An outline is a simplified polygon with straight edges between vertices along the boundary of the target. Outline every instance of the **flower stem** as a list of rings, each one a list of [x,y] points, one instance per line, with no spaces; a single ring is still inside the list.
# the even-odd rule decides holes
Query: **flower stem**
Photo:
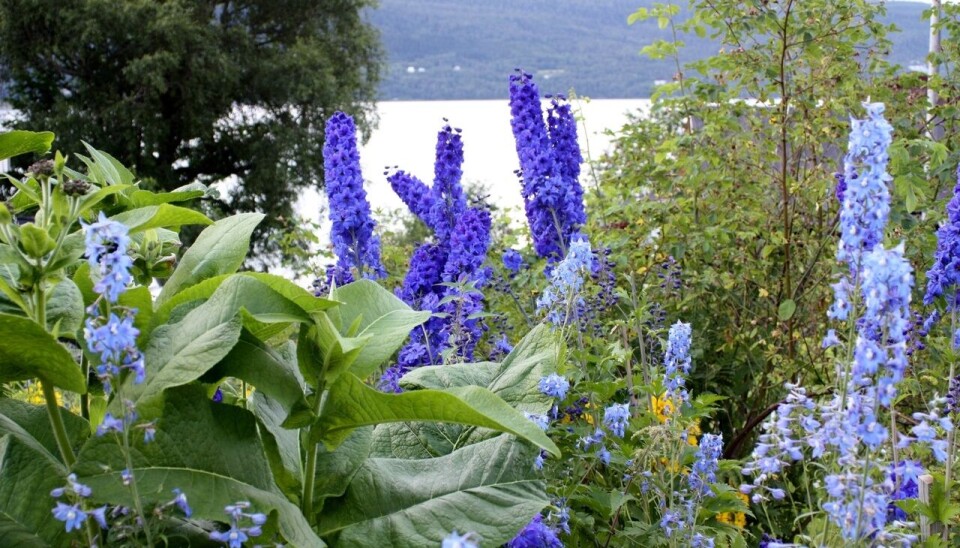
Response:
[[[313,503],[315,484],[315,480],[319,443],[315,443],[311,442],[308,450],[305,473],[303,495],[303,499],[301,505],[304,514],[308,521],[312,523],[312,517],[314,512]],[[319,417],[321,410],[324,388],[323,376],[326,374],[327,364],[326,360],[322,369],[316,393],[313,407],[314,415]],[[312,430],[318,426],[316,423],[311,429],[307,436],[308,442],[312,435]]]
[[[53,386],[47,381],[41,378],[40,382],[44,397],[48,414],[57,445],[64,463],[68,468],[72,467],[76,462],[76,458],[73,453],[60,410],[57,404],[56,395]]]

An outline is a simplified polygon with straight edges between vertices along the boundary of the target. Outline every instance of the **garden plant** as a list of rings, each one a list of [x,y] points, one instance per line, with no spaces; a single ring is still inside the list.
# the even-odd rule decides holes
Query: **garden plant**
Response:
[[[92,146],[50,155],[54,134],[16,130],[0,134],[0,158],[30,158],[29,168],[4,176],[14,191],[0,210],[0,546],[428,546],[459,547],[662,546],[666,547],[951,546],[959,542],[955,417],[960,396],[960,172],[956,142],[956,80],[905,74],[883,61],[889,29],[877,22],[884,6],[859,0],[691,1],[689,13],[667,3],[640,9],[629,20],[656,17],[662,28],[713,35],[724,47],[717,55],[684,68],[678,39],[651,44],[644,53],[677,60],[677,79],[658,89],[650,112],[624,127],[613,153],[586,166],[578,136],[577,99],[542,94],[536,76],[519,68],[505,79],[523,208],[514,221],[465,187],[462,166],[471,139],[452,119],[439,121],[432,181],[395,166],[382,175],[407,208],[399,228],[378,223],[367,198],[354,118],[341,111],[327,116],[321,154],[330,221],[330,262],[310,285],[244,267],[262,213],[217,217],[208,204],[217,191],[199,183],[155,193],[113,156]],[[958,8],[944,7],[943,33],[957,34]],[[936,62],[951,68],[960,54],[953,45],[936,55]],[[184,250],[181,228],[199,230]]]

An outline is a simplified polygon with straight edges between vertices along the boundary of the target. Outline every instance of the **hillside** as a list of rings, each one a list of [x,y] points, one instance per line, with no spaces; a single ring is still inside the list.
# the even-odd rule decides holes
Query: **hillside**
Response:
[[[506,92],[506,77],[517,66],[536,73],[546,91],[565,91],[572,88],[581,94],[597,98],[645,97],[649,94],[655,80],[670,79],[675,71],[669,62],[648,60],[637,53],[653,40],[670,37],[653,20],[628,26],[625,18],[639,7],[652,5],[654,0],[484,0],[479,2],[458,0],[382,0],[379,8],[368,13],[371,21],[379,28],[389,57],[388,68],[380,90],[382,99],[424,100],[433,99],[502,99]],[[905,66],[922,62],[926,51],[928,27],[921,19],[922,3],[889,3],[886,21],[895,22],[902,30],[893,37],[895,45],[892,60]],[[718,47],[709,40],[686,36],[685,60],[714,52]]]

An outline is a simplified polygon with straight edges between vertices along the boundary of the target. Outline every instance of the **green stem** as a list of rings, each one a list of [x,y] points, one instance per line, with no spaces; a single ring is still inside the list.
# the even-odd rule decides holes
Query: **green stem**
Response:
[[[308,521],[312,522],[312,517],[314,512],[313,503],[315,484],[315,479],[317,460],[319,447],[319,443],[311,443],[308,451],[306,464],[302,506],[303,512]],[[322,371],[320,377],[313,407],[314,415],[319,416],[321,409],[322,398],[324,389],[324,381],[322,380],[327,368],[325,363]],[[313,426],[308,434],[308,441],[312,436],[312,429],[317,426]]]
[[[64,463],[69,468],[73,466],[76,461],[56,398],[56,394],[53,385],[41,377],[40,382],[53,432]],[[46,331],[46,295],[41,286],[42,282],[38,282],[35,291],[35,321]]]
[[[48,414],[57,444],[64,462],[68,468],[72,467],[76,461],[75,455],[73,453],[60,410],[57,404],[56,395],[53,387],[48,381],[41,379],[40,382],[44,397]]]

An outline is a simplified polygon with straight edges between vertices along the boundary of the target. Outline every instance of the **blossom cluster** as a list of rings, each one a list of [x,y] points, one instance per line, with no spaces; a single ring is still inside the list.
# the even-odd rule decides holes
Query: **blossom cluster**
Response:
[[[904,255],[903,245],[888,250],[881,244],[890,208],[886,164],[892,129],[883,118],[882,104],[866,104],[867,119],[853,121],[842,181],[841,231],[837,259],[846,265],[850,274],[834,285],[835,301],[827,315],[836,320],[847,320],[855,329],[855,340],[845,342],[852,347],[852,359],[840,361],[836,372],[837,387],[832,396],[818,402],[811,400],[802,387],[787,384],[789,394],[765,422],[759,441],[742,472],[754,480],[740,487],[757,502],[785,497],[784,490],[767,484],[783,474],[789,465],[811,457],[825,463],[823,480],[826,496],[819,507],[839,529],[844,540],[853,544],[869,537],[880,543],[909,543],[914,537],[888,518],[888,510],[898,494],[887,470],[885,445],[893,435],[880,415],[893,404],[908,365],[908,333],[915,322],[909,308],[913,283],[912,267]],[[935,408],[928,413],[915,413],[910,435],[900,433],[898,446],[901,450],[913,444],[928,445],[938,460],[945,459],[944,441],[937,439],[939,431],[948,432],[954,427],[948,417],[941,417]],[[824,341],[824,348],[845,344],[832,329]],[[860,317],[850,317],[855,310]]]
[[[461,184],[463,155],[463,144],[460,130],[446,124],[438,133],[433,186],[428,186],[413,175],[400,170],[386,177],[395,191],[408,208],[434,232],[433,241],[422,244],[414,251],[407,273],[396,292],[398,297],[414,308],[435,313],[424,325],[413,330],[409,341],[400,352],[397,363],[385,372],[379,383],[381,390],[399,392],[398,380],[404,373],[417,366],[440,363],[443,357],[472,360],[475,347],[484,334],[484,326],[478,316],[483,310],[483,294],[478,290],[488,282],[490,275],[484,264],[490,243],[491,216],[483,207],[469,207]]]
[[[525,210],[535,249],[540,256],[552,261],[559,261],[564,257],[572,239],[586,221],[586,215],[583,203],[583,189],[579,182],[580,166],[582,160],[577,139],[576,122],[569,103],[561,96],[552,97],[545,124],[538,88],[531,75],[518,69],[510,78],[510,93],[511,123],[519,161]]]
[[[337,259],[337,264],[328,270],[328,282],[334,282],[340,285],[353,281],[356,274],[363,277],[376,279],[385,275],[380,259],[380,238],[374,234],[375,223],[371,216],[370,206],[367,200],[356,142],[356,129],[353,118],[342,112],[337,112],[327,121],[323,151],[325,184],[329,200],[329,211],[332,224],[331,239]]]

